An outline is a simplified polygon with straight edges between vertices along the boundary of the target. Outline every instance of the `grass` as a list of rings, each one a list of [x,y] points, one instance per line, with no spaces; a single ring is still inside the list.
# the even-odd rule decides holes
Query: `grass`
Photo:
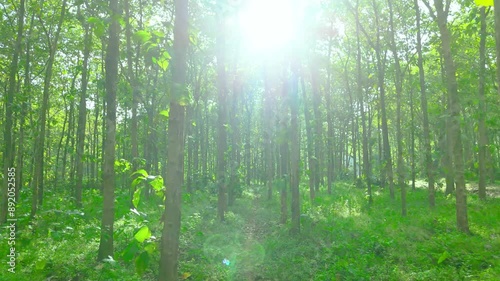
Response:
[[[266,190],[262,187],[247,188],[230,208],[223,224],[216,220],[216,195],[200,191],[183,197],[183,217],[180,244],[180,280],[191,280],[364,280],[500,280],[500,198],[492,198],[482,203],[474,193],[468,196],[469,225],[473,235],[465,235],[456,230],[455,223],[454,198],[438,194],[435,210],[430,210],[427,205],[427,192],[422,189],[408,192],[408,216],[401,217],[399,200],[390,201],[387,190],[374,189],[374,205],[368,206],[365,191],[348,183],[336,183],[331,195],[319,191],[314,204],[310,204],[306,187],[302,185],[301,235],[291,236],[288,231],[289,225],[279,225],[279,196],[275,194],[271,201],[266,200]],[[18,208],[19,224],[16,246],[19,256],[15,274],[8,274],[5,262],[0,267],[2,280],[157,280],[159,256],[158,246],[161,233],[161,200],[156,198],[144,199],[139,206],[140,215],[129,212],[125,193],[117,197],[117,215],[115,229],[115,260],[102,263],[95,262],[99,239],[101,198],[97,191],[87,190],[85,196],[87,200],[85,210],[69,210],[64,194],[47,196],[46,208],[41,209],[34,224],[29,226],[25,214],[29,212],[29,200],[21,201]],[[150,229],[153,237],[139,244],[133,236],[144,225]],[[2,253],[7,253],[6,242],[0,248]],[[147,260],[138,258],[146,252]],[[27,193],[21,198],[29,198]]]

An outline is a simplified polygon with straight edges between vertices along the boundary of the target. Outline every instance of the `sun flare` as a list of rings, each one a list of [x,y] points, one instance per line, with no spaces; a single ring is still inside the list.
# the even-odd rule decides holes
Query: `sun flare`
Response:
[[[292,1],[286,0],[252,0],[246,2],[239,16],[239,21],[241,28],[243,41],[245,48],[252,52],[262,53],[263,52],[273,52],[281,50],[292,41],[297,24],[297,20],[294,20]]]

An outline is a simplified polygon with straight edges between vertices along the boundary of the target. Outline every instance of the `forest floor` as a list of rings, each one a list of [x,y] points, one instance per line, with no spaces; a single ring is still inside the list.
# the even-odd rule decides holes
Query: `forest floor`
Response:
[[[366,192],[347,182],[335,183],[332,194],[328,194],[323,190],[319,191],[313,205],[308,198],[307,186],[301,186],[301,234],[295,235],[289,234],[289,224],[280,225],[280,199],[278,194],[268,201],[266,188],[258,186],[246,187],[227,212],[225,222],[219,222],[216,216],[217,195],[201,190],[183,196],[183,212],[180,243],[180,280],[277,281],[340,280],[500,280],[500,198],[490,198],[482,203],[474,192],[468,195],[468,210],[471,235],[462,234],[455,229],[455,198],[438,193],[435,210],[428,209],[426,189],[408,190],[408,216],[401,217],[399,196],[394,200],[389,199],[388,190],[374,187],[374,204],[367,205]],[[68,210],[68,198],[63,194],[50,194],[34,223],[28,224],[29,196],[23,195],[18,210],[19,216],[16,245],[18,256],[15,274],[6,274],[6,263],[0,264],[0,280],[45,280],[58,281],[117,280],[124,281],[157,280],[159,260],[158,246],[162,228],[161,220],[162,200],[155,197],[143,198],[136,210],[131,211],[126,190],[118,191],[116,208],[115,241],[115,257],[101,264],[95,260],[99,243],[100,211],[102,198],[97,190],[86,190],[84,210]],[[139,233],[148,233],[146,240],[138,239]],[[0,252],[7,252],[6,243],[1,243]]]

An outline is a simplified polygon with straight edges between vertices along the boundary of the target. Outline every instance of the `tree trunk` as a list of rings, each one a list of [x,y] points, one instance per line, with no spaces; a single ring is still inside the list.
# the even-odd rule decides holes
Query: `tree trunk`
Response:
[[[357,88],[359,105],[361,113],[362,130],[363,156],[363,172],[367,188],[369,204],[371,205],[373,201],[371,182],[371,168],[369,154],[368,133],[367,129],[365,107],[364,103],[363,88],[362,89],[363,84],[362,81],[363,81],[361,65],[362,58],[361,56],[359,16],[358,2],[357,1],[356,12],[356,44],[357,48],[356,57],[356,61],[357,81],[358,79]]]
[[[402,84],[402,76],[401,69],[397,47],[395,39],[395,34],[396,32],[394,24],[394,19],[393,4],[392,0],[388,0],[389,12],[390,31],[391,47],[394,58],[395,76],[396,100],[397,105],[396,116],[396,131],[397,153],[397,164],[398,184],[401,189],[402,216],[406,216],[407,212],[406,201],[405,171],[403,157],[403,143],[401,127],[401,106]]]
[[[117,109],[116,99],[118,80],[119,46],[119,38],[120,26],[117,18],[120,14],[118,0],[110,0],[109,3],[111,22],[109,29],[109,38],[106,52],[105,69],[105,79],[106,95],[105,99],[106,109],[106,113],[105,117],[106,125],[105,142],[103,148],[103,174],[102,183],[103,205],[100,240],[98,255],[98,260],[100,261],[109,256],[113,257],[114,253],[113,236],[113,229],[115,210],[115,172],[114,168],[115,156],[116,134],[116,107]]]
[[[304,109],[304,113],[306,130],[307,144],[308,167],[309,189],[311,203],[314,202],[315,196],[315,176],[316,172],[315,170],[316,166],[315,163],[313,145],[314,147],[313,130],[311,116],[308,106],[305,82],[303,77],[301,80],[303,99]]]
[[[46,68],[44,79],[44,84],[42,101],[39,119],[39,126],[40,128],[38,132],[37,143],[36,141],[37,146],[35,154],[35,166],[31,213],[31,218],[35,215],[39,204],[41,206],[43,202],[44,180],[44,155],[46,127],[46,121],[49,108],[49,98],[53,68],[58,41],[66,10],[66,1],[63,1],[57,29],[53,40],[47,33],[49,48],[49,57]]]
[[[319,192],[319,188],[323,178],[322,167],[322,127],[323,123],[320,109],[321,103],[321,95],[319,83],[318,81],[320,77],[318,68],[320,64],[319,59],[315,64],[311,65],[311,77],[312,95],[312,99],[314,119],[314,163],[313,161],[314,168],[314,172],[313,176],[314,182],[314,187],[316,192]]]
[[[487,131],[485,121],[486,114],[485,93],[485,76],[486,68],[485,70],[486,60],[486,38],[487,34],[486,29],[486,15],[485,7],[480,7],[480,28],[479,69],[479,83],[478,88],[479,102],[478,123],[479,145],[479,157],[478,161],[479,169],[479,197],[482,201],[486,199],[486,185],[488,173],[487,168],[488,164],[487,163],[488,144]]]
[[[461,232],[469,233],[467,210],[464,170],[463,150],[461,137],[460,120],[460,105],[458,91],[458,87],[456,75],[456,69],[451,48],[451,34],[447,25],[447,11],[444,9],[442,0],[434,0],[434,4],[436,8],[438,25],[441,37],[441,46],[442,48],[446,73],[446,80],[448,95],[449,105],[451,116],[451,122],[450,126],[453,155],[453,164],[456,186],[456,209],[457,227]]]
[[[226,30],[224,16],[221,15],[216,41],[217,59],[217,78],[218,98],[218,102],[217,106],[218,110],[217,131],[217,172],[218,194],[218,217],[220,221],[224,221],[224,218],[227,206],[226,187],[226,162],[227,140],[227,93],[226,76],[225,47],[226,43],[225,34]]]
[[[16,76],[18,71],[19,56],[22,49],[22,41],[24,26],[25,4],[25,0],[20,0],[17,25],[17,32],[15,44],[13,51],[13,56],[10,67],[9,74],[9,81],[7,94],[5,98],[5,112],[4,143],[4,153],[3,157],[4,171],[4,176],[2,188],[2,207],[0,211],[0,224],[6,223],[8,217],[8,200],[10,191],[16,192],[16,174],[15,167],[13,167],[14,159],[14,152],[12,148],[13,142],[12,134],[13,128],[13,114],[14,98],[17,86]],[[22,172],[18,170],[17,173]],[[12,183],[11,179],[14,180]],[[17,183],[18,185],[22,183]]]
[[[291,88],[289,92],[290,98],[291,121],[290,126],[290,138],[291,142],[290,155],[290,186],[292,198],[291,205],[291,227],[290,232],[297,235],[300,231],[300,194],[299,190],[300,172],[299,168],[300,156],[300,132],[298,118],[298,107],[299,103],[298,88],[298,66],[296,61],[292,61],[291,72],[292,70],[291,84]]]
[[[496,63],[497,67],[496,71],[497,89],[499,96],[500,94],[500,42],[500,0],[494,0],[494,27],[495,31],[496,51]]]
[[[75,199],[76,207],[81,209],[82,205],[83,167],[84,159],[85,132],[86,130],[86,95],[88,84],[88,76],[89,72],[88,65],[92,43],[92,34],[88,23],[82,21],[85,33],[84,38],[84,47],[82,71],[81,88],[79,104],[78,117],[77,139],[76,156],[76,176]]]
[[[164,225],[162,233],[159,278],[160,281],[174,281],[178,280],[178,267],[179,241],[181,218],[181,187],[183,183],[184,143],[184,131],[185,107],[180,104],[180,100],[186,93],[187,50],[189,46],[188,19],[188,0],[174,0],[175,10],[172,74],[172,82],[171,90],[172,96],[178,98],[170,100],[170,114],[168,124],[168,136],[166,175],[165,182],[166,194],[164,220]]]

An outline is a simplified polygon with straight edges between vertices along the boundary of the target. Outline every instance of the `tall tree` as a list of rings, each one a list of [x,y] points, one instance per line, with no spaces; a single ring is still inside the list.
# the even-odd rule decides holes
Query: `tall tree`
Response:
[[[159,281],[174,281],[178,280],[178,269],[179,241],[181,218],[181,187],[183,183],[184,141],[184,131],[185,107],[182,101],[183,97],[187,94],[186,82],[187,60],[187,50],[189,46],[188,19],[188,0],[174,0],[175,9],[174,36],[172,62],[172,80],[171,89],[172,97],[170,101],[170,109],[168,124],[168,134],[167,161],[165,169],[165,186],[166,190],[165,195],[165,211],[163,217],[163,227],[161,245],[160,256]]]
[[[227,207],[226,186],[226,162],[227,140],[227,92],[226,69],[225,51],[226,39],[226,25],[225,16],[222,11],[219,15],[218,29],[216,41],[217,71],[217,79],[218,101],[217,106],[218,110],[217,131],[217,171],[218,193],[218,217],[220,221],[224,221],[224,215]],[[221,6],[225,5],[222,0],[217,2]]]
[[[496,47],[496,58],[497,66],[496,71],[497,89],[499,96],[500,94],[500,42],[500,0],[494,0],[494,24]]]
[[[39,204],[41,206],[43,202],[44,182],[45,147],[47,123],[46,125],[47,116],[49,109],[49,96],[51,89],[51,83],[56,52],[58,48],[59,37],[64,20],[66,11],[66,0],[64,0],[62,4],[58,22],[56,28],[55,34],[50,34],[45,24],[42,19],[42,14],[38,15],[41,25],[46,37],[49,50],[49,56],[45,70],[44,83],[41,106],[39,116],[39,127],[34,158],[35,160],[34,166],[35,170],[34,173],[33,194],[31,212],[31,218],[35,215]]]
[[[486,61],[486,39],[487,35],[486,28],[486,18],[487,14],[485,6],[480,7],[480,32],[479,61],[479,68],[478,79],[479,77],[478,92],[479,99],[478,108],[478,123],[479,145],[478,165],[479,167],[479,181],[478,185],[479,193],[479,198],[483,200],[486,199],[486,186],[488,171],[487,167],[488,139],[487,131],[485,122],[486,116],[485,91]]]
[[[450,111],[450,138],[452,143],[453,159],[453,164],[456,188],[456,211],[457,227],[460,231],[468,233],[469,231],[466,197],[462,140],[460,124],[460,105],[456,72],[456,68],[451,46],[452,38],[448,25],[447,19],[449,12],[450,3],[448,0],[445,6],[442,0],[434,0],[434,5],[436,9],[436,14],[435,19],[438,25],[441,38],[441,46],[444,60],[445,74],[448,97],[448,107]],[[426,3],[429,8],[431,7]]]
[[[103,206],[100,241],[98,255],[98,260],[101,260],[109,256],[113,257],[114,248],[113,241],[113,228],[115,212],[115,171],[114,167],[115,159],[116,131],[116,99],[118,80],[119,46],[119,37],[120,29],[119,20],[120,12],[118,0],[109,0],[109,9],[111,21],[109,28],[109,34],[106,52],[105,67],[105,82],[106,94],[105,101],[106,111],[105,120],[106,129],[105,140],[103,150],[103,177],[102,182]]]
[[[394,21],[393,0],[388,0],[389,11],[390,33],[391,48],[394,58],[395,77],[396,99],[396,106],[397,110],[396,117],[396,131],[397,153],[397,163],[398,185],[401,189],[402,216],[406,216],[407,211],[406,206],[406,190],[404,173],[405,173],[403,157],[403,143],[401,125],[401,106],[402,84],[402,74],[399,56],[395,38],[396,31]]]
[[[75,197],[76,205],[79,209],[82,205],[82,197],[83,175],[84,153],[87,109],[86,105],[88,81],[89,79],[89,68],[88,63],[89,61],[92,43],[92,35],[90,27],[84,18],[80,15],[82,19],[80,19],[84,29],[84,49],[83,56],[81,84],[78,114],[78,121],[77,136],[75,170],[76,168],[76,176]]]
[[[13,116],[14,98],[17,88],[17,83],[16,78],[18,70],[19,56],[22,50],[22,41],[24,28],[25,0],[20,0],[19,7],[17,25],[17,33],[15,43],[13,50],[13,56],[10,67],[9,74],[9,81],[5,104],[5,114],[4,137],[4,152],[3,156],[4,166],[4,176],[2,188],[2,206],[0,212],[0,224],[1,224],[7,221],[8,199],[9,187],[16,187],[15,177],[6,177],[10,174],[15,174],[15,167],[13,167],[14,157],[14,151],[12,134],[13,128]],[[14,179],[14,183],[9,179]]]

